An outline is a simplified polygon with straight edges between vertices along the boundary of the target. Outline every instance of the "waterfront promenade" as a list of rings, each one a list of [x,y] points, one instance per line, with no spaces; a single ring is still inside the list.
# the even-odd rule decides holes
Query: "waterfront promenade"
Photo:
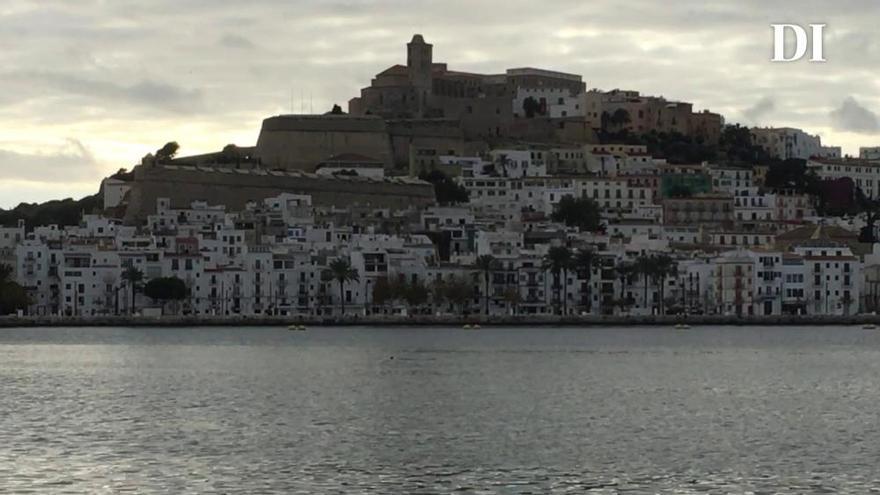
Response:
[[[740,317],[723,315],[677,316],[568,316],[536,315],[496,316],[486,317],[482,315],[458,316],[362,316],[332,317],[310,316],[263,316],[257,317],[221,316],[107,316],[85,317],[33,316],[12,316],[0,317],[0,328],[61,326],[66,327],[131,326],[146,327],[237,326],[280,326],[293,324],[309,326],[374,326],[381,327],[458,326],[478,324],[482,326],[527,326],[538,327],[559,326],[580,327],[615,326],[667,326],[681,324],[696,326],[706,325],[747,326],[808,326],[876,324],[880,328],[880,315],[865,314],[848,316],[762,316]]]

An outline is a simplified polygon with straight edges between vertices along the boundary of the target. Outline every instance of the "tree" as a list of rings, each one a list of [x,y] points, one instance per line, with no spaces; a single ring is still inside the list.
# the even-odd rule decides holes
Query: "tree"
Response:
[[[545,270],[549,270],[554,276],[554,290],[557,306],[559,301],[560,289],[560,275],[562,279],[562,291],[563,314],[567,314],[567,288],[566,286],[567,272],[571,265],[572,257],[572,253],[567,247],[561,246],[552,246],[544,257],[542,267]]]
[[[432,304],[435,306],[443,306],[443,304],[447,299],[447,285],[445,281],[441,278],[440,278],[431,283],[431,292]]]
[[[372,304],[382,306],[386,304],[386,303],[395,299],[394,287],[387,277],[380,277],[374,283],[372,291]]]
[[[771,189],[789,189],[794,190],[800,193],[807,193],[809,189],[814,189],[817,178],[806,166],[806,160],[800,159],[787,159],[782,161],[778,161],[770,165],[765,176],[764,181],[765,186]]]
[[[572,268],[578,272],[578,278],[586,281],[586,311],[590,314],[592,301],[591,294],[591,283],[592,271],[598,264],[598,260],[593,250],[586,248],[582,248],[577,251],[572,262]],[[601,312],[601,296],[600,298],[600,314]]]
[[[523,110],[527,118],[534,118],[536,114],[540,113],[541,107],[540,103],[533,97],[529,96],[523,100]]]
[[[490,280],[492,272],[498,269],[500,264],[498,260],[493,255],[482,255],[477,258],[475,264],[478,270],[482,272],[484,279],[484,288],[485,314],[489,316],[489,290]]]
[[[131,301],[130,314],[134,316],[135,310],[135,301],[137,286],[143,280],[144,276],[143,272],[132,266],[130,266],[122,272],[121,278],[129,284],[131,293]]]
[[[402,296],[409,308],[417,308],[424,305],[429,300],[429,289],[422,283],[418,281],[414,281],[408,284],[404,283],[401,287]]]
[[[521,301],[521,295],[518,289],[514,287],[506,289],[503,295],[504,301],[511,305],[513,311],[513,315],[517,315],[518,306]]]
[[[616,126],[622,127],[631,122],[631,118],[628,111],[623,108],[619,108],[613,112],[610,117],[609,122],[610,123]]]
[[[660,254],[652,257],[653,271],[653,275],[656,283],[659,283],[660,293],[660,302],[659,313],[664,315],[666,310],[665,303],[665,282],[668,277],[676,277],[678,273],[678,269],[676,261],[666,254]]]
[[[861,229],[859,237],[859,242],[870,243],[878,242],[875,235],[875,226],[880,217],[880,198],[871,198],[866,196],[860,188],[856,188],[856,204],[859,212],[865,214],[865,226]]]
[[[347,282],[359,282],[359,272],[351,264],[350,259],[340,257],[331,262],[325,272],[333,279],[339,283],[341,310],[342,314],[345,315],[344,284]]]
[[[343,115],[344,113],[342,109],[338,104],[334,104],[330,112],[331,115]]]
[[[164,305],[168,301],[180,301],[186,298],[189,292],[184,281],[176,277],[158,277],[152,279],[145,284],[143,288],[144,294],[155,301],[159,301]]]
[[[474,288],[472,283],[463,277],[457,276],[452,277],[443,284],[445,289],[445,298],[451,302],[455,306],[459,308],[459,313],[463,312],[464,306],[465,303],[474,297]]]
[[[736,124],[734,125],[727,125],[723,127],[718,146],[719,152],[719,159],[724,160],[729,164],[734,165],[744,165],[750,167],[756,165],[769,165],[779,160],[772,158],[767,151],[760,146],[752,143],[752,137],[751,130],[747,127]]]
[[[30,302],[26,289],[12,279],[12,266],[5,264],[0,264],[0,315],[3,315],[15,313],[19,310],[25,310]]]
[[[226,164],[230,164],[235,163],[237,167],[240,166],[242,156],[241,151],[235,144],[227,144],[222,150],[217,160],[219,163]]]
[[[635,264],[628,261],[623,261],[615,267],[615,271],[620,283],[620,300],[619,302],[622,310],[627,304],[625,293],[626,286],[634,282],[638,274]]]
[[[0,225],[7,226],[15,226],[19,220],[24,220],[28,226],[37,226],[55,224],[62,226],[79,225],[83,213],[91,213],[103,211],[103,197],[100,193],[77,200],[70,198],[59,200],[53,200],[42,203],[21,203],[12,209],[6,210],[0,209]]]
[[[551,219],[556,222],[561,222],[570,227],[577,227],[583,231],[597,231],[601,229],[600,218],[600,209],[596,202],[589,198],[574,198],[570,196],[563,196],[556,206],[552,215]]]
[[[651,255],[642,255],[636,259],[635,266],[635,271],[643,277],[644,285],[644,295],[643,299],[645,307],[648,308],[648,288],[649,280],[653,277],[654,271],[654,261]]]
[[[467,189],[458,184],[439,170],[434,170],[430,172],[420,174],[419,178],[431,183],[434,187],[436,200],[441,205],[448,205],[468,202],[469,196]]]
[[[179,149],[178,143],[174,141],[167,143],[155,153],[155,158],[157,163],[161,163],[169,161],[173,159],[176,155]]]

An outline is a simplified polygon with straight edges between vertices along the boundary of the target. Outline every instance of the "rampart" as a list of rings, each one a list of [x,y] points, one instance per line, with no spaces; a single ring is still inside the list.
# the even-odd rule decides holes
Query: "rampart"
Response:
[[[406,177],[395,177],[380,179],[356,176],[324,177],[311,173],[292,170],[240,169],[221,167],[166,165],[140,165],[134,168],[134,179],[128,198],[125,220],[128,224],[140,223],[156,211],[156,200],[163,197],[171,199],[171,206],[175,208],[189,207],[192,201],[202,200],[210,204],[223,204],[230,211],[242,211],[249,201],[257,201],[286,192],[312,195],[313,205],[345,207],[355,205],[383,208],[423,207],[435,203],[433,186],[426,182]]]
[[[255,150],[255,154],[260,158],[262,165],[268,168],[280,168],[290,170],[314,171],[317,164],[334,155],[348,153],[363,155],[381,161],[388,170],[392,165],[392,150],[388,131],[384,119],[374,116],[322,115],[280,115],[264,119]]]

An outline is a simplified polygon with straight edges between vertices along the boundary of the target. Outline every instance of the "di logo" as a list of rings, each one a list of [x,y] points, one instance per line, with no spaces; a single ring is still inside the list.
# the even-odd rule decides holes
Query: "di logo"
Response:
[[[809,24],[810,32],[809,36],[805,28],[796,24],[771,24],[773,31],[773,40],[774,46],[772,62],[793,62],[802,59],[806,54],[809,46],[811,53],[810,62],[825,62],[826,60],[823,55],[823,35],[826,24]],[[794,52],[786,57],[786,40],[794,35]]]

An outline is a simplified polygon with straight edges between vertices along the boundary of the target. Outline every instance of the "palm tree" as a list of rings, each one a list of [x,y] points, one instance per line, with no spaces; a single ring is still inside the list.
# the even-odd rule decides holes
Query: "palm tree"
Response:
[[[598,259],[592,249],[583,248],[578,250],[572,262],[572,266],[579,274],[583,273],[583,277],[577,277],[586,280],[586,312],[591,313],[591,297],[590,284],[593,268],[598,265]],[[600,314],[601,312],[601,296],[600,298]]]
[[[661,254],[653,257],[654,272],[653,274],[659,283],[660,289],[660,314],[665,314],[665,282],[668,277],[676,277],[678,273],[677,263],[668,254]]]
[[[131,301],[130,314],[134,315],[135,309],[135,299],[137,286],[144,278],[143,272],[133,266],[130,266],[124,270],[121,276],[122,279],[129,283],[131,290]]]
[[[625,290],[628,283],[632,283],[634,281],[638,274],[635,264],[628,261],[623,261],[615,267],[615,271],[620,281],[620,301],[622,308],[625,301]]]
[[[644,281],[643,289],[644,291],[643,302],[645,307],[648,308],[648,289],[649,279],[653,277],[655,269],[653,256],[649,255],[642,255],[636,259],[635,266],[636,273],[642,276]]]
[[[488,254],[480,256],[476,259],[475,266],[483,273],[484,279],[484,285],[485,289],[484,293],[485,309],[485,313],[488,317],[489,311],[489,289],[490,279],[492,272],[498,269],[500,264],[498,260],[493,256]]]
[[[563,314],[567,314],[567,304],[566,300],[567,292],[565,283],[567,276],[567,269],[571,266],[572,254],[569,248],[562,246],[555,246],[550,248],[543,261],[542,269],[551,271],[554,276],[554,291],[556,295],[557,306],[559,299],[559,283],[560,273],[562,276],[562,286]]]
[[[344,283],[348,282],[359,282],[359,272],[351,264],[350,259],[340,257],[329,263],[328,268],[325,272],[329,277],[336,280],[339,284],[341,311],[344,316],[345,313]]]

